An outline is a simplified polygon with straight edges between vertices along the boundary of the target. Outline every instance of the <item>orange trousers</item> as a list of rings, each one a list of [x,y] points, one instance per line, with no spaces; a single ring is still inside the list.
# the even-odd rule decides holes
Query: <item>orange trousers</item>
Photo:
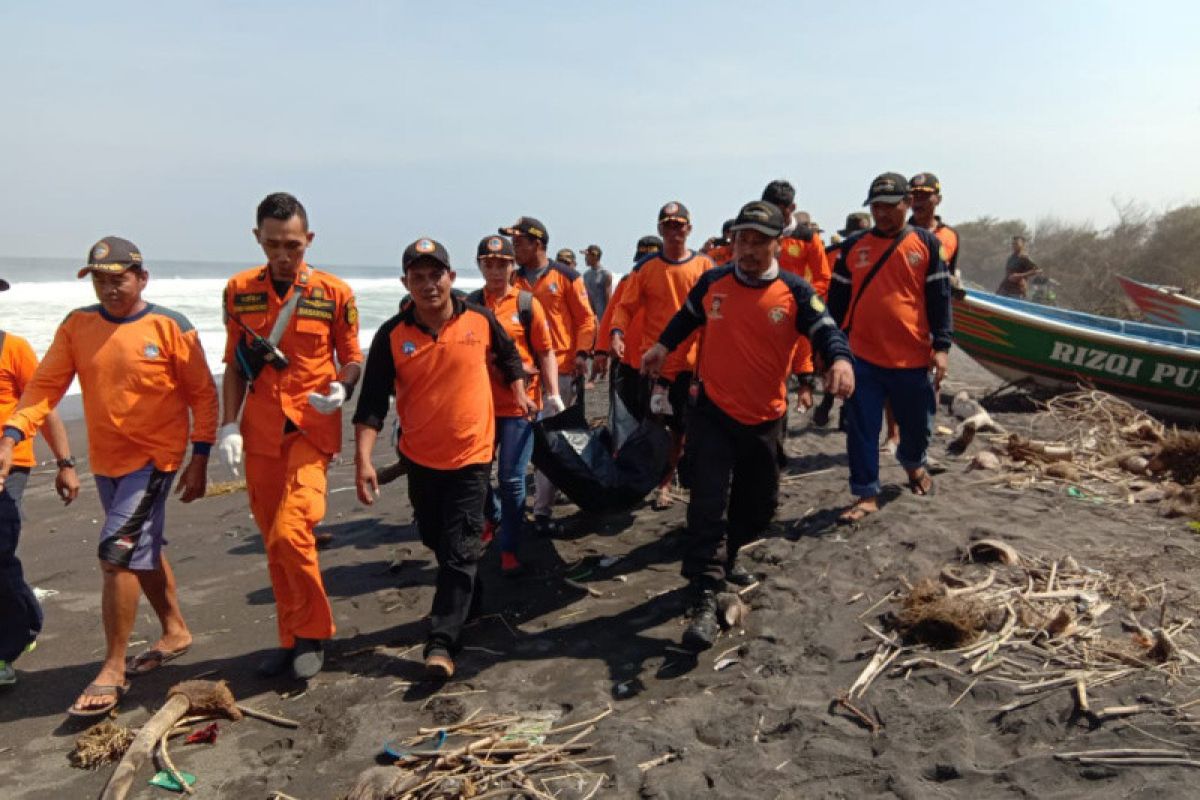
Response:
[[[284,648],[294,647],[296,637],[322,640],[332,638],[335,630],[331,607],[323,585],[313,530],[322,519],[326,508],[327,468],[329,457],[312,445],[306,437],[297,432],[285,435],[279,458],[246,453],[245,468],[250,507],[263,538],[275,600],[279,641]]]

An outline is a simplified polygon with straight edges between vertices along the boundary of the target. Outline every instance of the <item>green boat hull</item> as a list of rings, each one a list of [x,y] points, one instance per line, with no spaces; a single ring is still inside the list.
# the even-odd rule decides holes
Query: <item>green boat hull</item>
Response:
[[[1060,310],[974,291],[954,300],[954,342],[987,369],[1005,380],[1028,380],[1053,389],[1070,390],[1088,385],[1112,394],[1162,416],[1200,422],[1200,350],[1186,333]]]

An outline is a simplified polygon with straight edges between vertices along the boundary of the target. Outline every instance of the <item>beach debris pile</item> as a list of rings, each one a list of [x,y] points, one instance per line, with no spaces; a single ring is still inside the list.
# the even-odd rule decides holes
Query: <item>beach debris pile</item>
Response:
[[[585,756],[594,744],[585,740],[595,729],[595,724],[612,713],[611,707],[587,719],[556,727],[544,713],[518,714],[481,714],[480,708],[456,724],[419,729],[414,736],[385,745],[385,753],[396,760],[392,766],[374,767],[363,772],[344,800],[398,800],[498,796],[522,796],[542,798],[591,798],[608,782],[609,774],[593,769],[614,759],[610,756]]]
[[[884,723],[856,705],[880,675],[903,680],[932,671],[947,675],[961,690],[949,707],[958,706],[978,685],[1004,689],[1012,701],[991,710],[999,716],[1066,691],[1073,695],[1077,714],[1097,725],[1114,718],[1150,712],[1190,721],[1186,708],[1194,703],[1175,704],[1164,698],[1144,698],[1136,705],[1093,705],[1091,691],[1153,673],[1173,688],[1200,689],[1200,663],[1192,618],[1173,615],[1165,582],[1140,587],[1130,578],[1079,564],[1070,555],[1054,559],[1024,555],[1003,541],[984,539],[967,546],[958,563],[885,595],[859,617],[877,646],[864,670],[834,702],[874,733]],[[869,614],[890,605],[874,625]]]
[[[125,726],[119,725],[110,720],[105,720],[87,729],[76,738],[74,748],[69,757],[73,765],[82,769],[93,770],[117,761],[124,755],[134,738],[134,732]]]
[[[1200,432],[1174,429],[1110,394],[1093,389],[1055,396],[1044,403],[1044,410],[1030,420],[1030,429],[1046,428],[1056,431],[1054,440],[1044,440],[1003,430],[964,391],[954,398],[952,409],[963,421],[947,449],[953,454],[963,454],[975,440],[987,443],[973,455],[968,468],[1003,473],[996,481],[1019,489],[1041,479],[1074,485],[1076,497],[1124,502],[1163,503],[1163,516],[1200,516]]]

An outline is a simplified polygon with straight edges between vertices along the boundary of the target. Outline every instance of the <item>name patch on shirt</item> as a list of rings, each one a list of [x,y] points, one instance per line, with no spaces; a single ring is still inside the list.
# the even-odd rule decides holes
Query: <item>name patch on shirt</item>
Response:
[[[297,317],[317,319],[333,322],[336,303],[332,300],[327,300],[316,297],[308,297],[300,300],[297,307],[296,313]]]
[[[268,310],[268,301],[266,292],[254,292],[250,293],[238,293],[234,295],[233,302],[233,313],[240,314],[255,312],[264,312]]]

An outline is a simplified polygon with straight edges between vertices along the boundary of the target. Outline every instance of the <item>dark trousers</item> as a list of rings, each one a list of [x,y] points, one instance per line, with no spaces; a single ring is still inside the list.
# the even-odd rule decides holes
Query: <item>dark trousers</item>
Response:
[[[480,595],[478,562],[484,550],[481,538],[483,527],[483,510],[491,468],[490,464],[472,465],[453,470],[437,470],[410,462],[408,474],[408,493],[422,542],[434,552],[438,565],[435,593],[431,613],[431,628],[426,647],[426,655],[432,647],[442,647],[453,653],[458,649],[461,631]]]
[[[36,639],[42,628],[43,618],[41,607],[24,578],[22,564],[16,555],[21,531],[20,502],[29,474],[27,469],[15,468],[6,480],[4,489],[0,494],[0,661],[13,662]]]
[[[739,548],[767,527],[777,508],[782,451],[782,431],[787,417],[755,425],[748,425],[735,421],[702,395],[690,411],[687,423],[686,459],[691,463],[691,492],[687,513],[688,541],[681,573],[698,588],[718,591],[723,588],[727,568],[731,565]],[[728,524],[723,520],[728,508]]]
[[[926,465],[937,400],[927,368],[900,369],[880,367],[860,359],[855,359],[855,392],[843,405],[843,419],[847,436],[847,447],[850,465],[850,489],[855,496],[867,498],[878,496],[882,489],[879,477],[879,444],[884,404],[889,401],[900,432],[900,441],[896,453],[897,461],[909,472]]]

